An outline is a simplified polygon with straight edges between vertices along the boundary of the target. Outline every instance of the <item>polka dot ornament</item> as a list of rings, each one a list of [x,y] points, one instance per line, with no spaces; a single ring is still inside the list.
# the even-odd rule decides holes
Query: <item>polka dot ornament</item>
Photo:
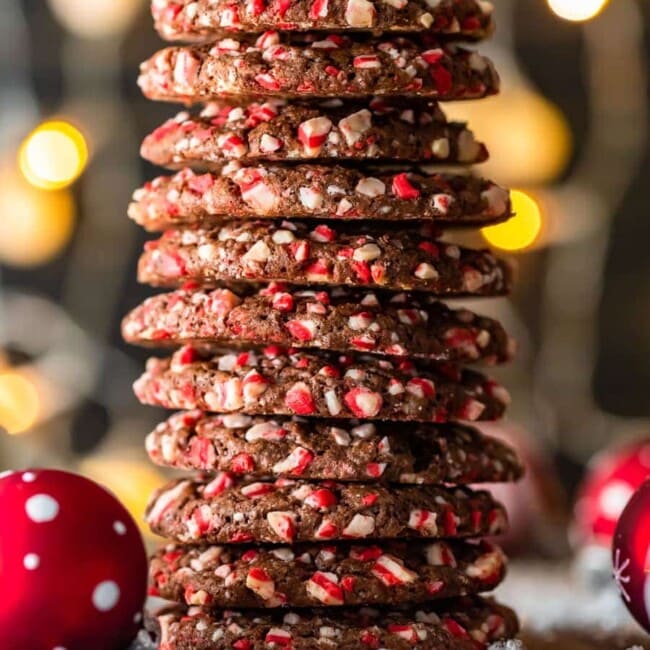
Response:
[[[54,470],[30,470],[0,474],[0,584],[8,586],[3,591],[3,605],[0,609],[0,648],[44,650],[115,650],[126,647],[137,633],[146,592],[147,560],[142,539],[132,518],[115,497],[95,483],[78,475]]]
[[[645,437],[622,445],[617,445],[598,454],[590,462],[586,477],[580,489],[575,507],[575,518],[572,534],[577,546],[594,545],[610,550],[618,520],[631,497],[646,479],[650,478],[650,438]]]

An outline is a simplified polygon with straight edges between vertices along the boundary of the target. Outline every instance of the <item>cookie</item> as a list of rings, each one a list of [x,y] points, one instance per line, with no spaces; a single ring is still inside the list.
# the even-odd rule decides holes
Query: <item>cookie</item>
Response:
[[[519,624],[513,611],[490,600],[477,597],[465,597],[448,601],[443,604],[387,609],[366,608],[311,609],[287,612],[286,610],[241,612],[226,611],[218,613],[199,607],[193,607],[186,611],[179,608],[163,610],[147,623],[162,650],[268,650],[272,648],[291,648],[295,650],[330,650],[334,647],[344,650],[360,650],[378,648],[386,650],[409,650],[414,647],[434,650],[487,650],[488,645],[499,640],[513,637],[519,632]]]
[[[360,102],[345,102],[334,99],[319,105],[278,100],[237,104],[211,103],[198,114],[183,112],[166,122],[145,138],[141,148],[141,156],[155,164],[173,169],[189,166],[195,169],[218,171],[229,161],[238,160],[246,163],[264,161],[348,161],[439,162],[447,164],[473,164],[487,160],[487,150],[463,123],[447,122],[437,104],[420,100],[404,101],[378,99]]]
[[[318,291],[291,288],[281,283],[273,283],[260,290],[234,292],[229,289],[204,290],[191,285],[175,291],[151,297],[125,317],[122,327],[123,339],[133,344],[163,347],[182,344],[194,344],[204,349],[275,344],[290,348],[319,349],[346,352],[357,351],[399,357],[406,356],[453,363],[481,362],[488,365],[506,362],[513,357],[515,345],[498,321],[478,315],[466,309],[453,310],[430,296],[404,293],[390,294],[340,288],[329,288]]]
[[[221,471],[258,478],[278,477],[367,482],[379,480],[405,484],[463,484],[514,481],[522,477],[523,469],[513,449],[473,428],[458,424],[439,425],[402,423],[398,427],[390,423],[376,422],[307,420],[302,418],[276,418],[239,415],[210,415],[197,411],[176,413],[156,428],[146,439],[146,448],[150,458],[155,464],[186,470]]]
[[[259,32],[276,29],[287,31],[332,30],[358,30],[378,32],[425,32],[449,37],[475,40],[489,36],[493,30],[492,3],[476,0],[443,0],[436,2],[421,0],[394,0],[390,2],[374,2],[366,0],[299,0],[295,1],[237,0],[152,0],[152,11],[157,31],[165,40],[194,42],[209,41],[234,31]]]
[[[292,166],[228,167],[219,174],[207,173],[199,175],[188,168],[172,176],[158,177],[136,191],[129,209],[129,216],[146,229],[152,231],[176,227],[211,226],[233,218],[259,219],[264,218],[292,219],[297,218],[316,218],[332,220],[427,220],[443,226],[483,226],[502,222],[511,216],[510,192],[488,180],[471,175],[443,174],[425,170],[407,171],[376,170],[365,172],[357,169],[303,164]]]
[[[506,560],[499,548],[486,542],[430,543],[393,541],[367,545],[304,545],[247,548],[234,546],[189,547],[170,545],[154,554],[150,567],[150,594],[175,602],[218,608],[333,607],[356,605],[391,605],[395,603],[420,603],[489,591],[497,587],[505,576]]]
[[[202,355],[197,349],[187,346],[179,350],[170,358],[150,358],[145,372],[134,384],[135,392],[141,403],[173,409],[189,409],[250,414],[288,415],[438,422],[457,419],[470,421],[499,419],[504,412],[510,398],[505,388],[480,373],[443,364],[414,364],[409,360],[394,361],[361,355],[355,357],[326,353],[287,351],[272,345],[259,353],[250,350],[212,356]]]
[[[428,37],[382,37],[378,39],[361,36],[280,34],[276,32],[267,32],[256,38],[237,35],[204,45],[169,47],[160,51],[141,65],[138,83],[144,95],[149,99],[190,104],[219,100],[229,97],[336,98],[356,98],[374,96],[401,97],[422,97],[435,100],[454,100],[475,99],[495,94],[499,91],[499,79],[491,61],[475,52]]]
[[[476,537],[503,533],[508,528],[504,508],[487,492],[458,487],[450,488],[435,486],[394,486],[311,482],[304,480],[279,479],[274,482],[236,481],[230,474],[218,474],[215,478],[175,480],[160,489],[152,496],[146,511],[146,520],[153,532],[169,539],[183,543],[227,544],[264,543],[272,544],[357,539],[425,538],[431,539]]]
[[[356,224],[329,223],[311,224],[294,221],[251,221],[229,221],[214,229],[168,230],[160,239],[147,242],[138,266],[138,281],[155,286],[175,288],[193,280],[208,288],[224,282],[250,281],[259,282],[281,281],[297,285],[337,285],[396,290],[415,290],[443,297],[500,296],[510,293],[514,268],[505,261],[497,258],[488,250],[471,249],[436,240],[432,227],[393,227],[378,223],[372,228]]]

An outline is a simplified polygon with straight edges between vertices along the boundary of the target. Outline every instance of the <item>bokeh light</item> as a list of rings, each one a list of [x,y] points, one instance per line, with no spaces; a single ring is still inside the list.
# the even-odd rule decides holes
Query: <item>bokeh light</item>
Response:
[[[483,228],[481,232],[486,240],[493,246],[500,249],[510,251],[520,251],[530,247],[537,239],[542,229],[542,219],[540,206],[532,196],[520,190],[513,190],[511,194],[514,216],[505,223]]]
[[[128,453],[120,452],[119,456],[104,451],[97,455],[83,460],[80,467],[81,472],[109,489],[124,505],[134,518],[143,533],[152,535],[144,521],[144,514],[151,494],[164,483],[165,479],[157,470],[145,461],[127,459]],[[139,450],[132,450],[133,455],[139,455],[143,452]]]
[[[569,21],[578,22],[589,20],[597,16],[606,6],[610,0],[547,0],[549,8],[559,17]]]
[[[0,372],[0,427],[10,434],[15,435],[28,431],[37,421],[40,410],[40,402],[37,388],[29,378],[17,371]]]
[[[88,149],[86,141],[82,133],[70,123],[63,121],[48,121],[37,127],[26,139],[20,148],[19,157],[19,166],[24,176],[30,183],[39,188],[50,190],[62,189],[75,181],[85,169],[88,159]]]
[[[46,191],[38,189],[27,183],[20,175],[5,168],[0,170],[0,261],[12,266],[27,267],[40,265],[51,261],[67,244],[72,234],[75,220],[75,206],[72,196],[68,190]]]
[[[506,89],[501,95],[478,102],[458,102],[445,105],[445,112],[452,118],[468,122],[478,139],[486,143],[490,152],[490,159],[482,168],[486,174],[506,184],[524,186],[531,186],[549,183],[562,174],[570,158],[573,146],[571,130],[562,112],[552,103],[541,95],[524,86],[517,87],[512,80],[503,84]]]
[[[147,4],[142,0],[49,0],[49,4],[53,12],[64,27],[70,31],[84,38],[105,38],[117,35],[127,29],[137,14]]]

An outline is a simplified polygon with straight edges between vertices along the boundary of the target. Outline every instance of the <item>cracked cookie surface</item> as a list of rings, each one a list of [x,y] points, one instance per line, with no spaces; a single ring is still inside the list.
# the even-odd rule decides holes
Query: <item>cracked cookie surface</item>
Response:
[[[331,100],[318,104],[280,100],[234,104],[211,103],[198,113],[181,112],[156,129],[143,140],[141,155],[154,164],[173,169],[189,166],[194,169],[218,171],[229,162],[235,160],[248,164],[262,161],[379,162],[421,162],[470,165],[487,160],[487,149],[463,123],[448,122],[436,103],[420,100],[404,101],[378,98],[359,102]]]
[[[422,363],[359,355],[353,357],[331,353],[303,352],[270,346],[261,351],[245,350],[212,355],[186,345],[168,358],[150,358],[145,372],[134,384],[135,393],[142,403],[172,409],[198,409],[221,413],[265,414],[430,422],[493,420],[502,416],[510,399],[508,392],[500,384],[478,372],[446,364]]]
[[[408,650],[416,646],[441,650],[485,650],[492,641],[514,637],[519,629],[517,618],[511,610],[490,600],[477,597],[467,597],[448,601],[443,605],[382,609],[370,607],[332,610],[269,611],[225,612],[219,614],[200,607],[193,607],[188,610],[169,609],[160,613],[147,623],[163,650],[267,650],[273,647],[291,647],[295,650],[331,650],[334,638],[336,646],[342,650],[358,650],[362,648],[384,648],[388,650]]]
[[[392,539],[405,538],[446,539],[496,535],[507,531],[507,518],[503,508],[487,491],[476,491],[461,487],[417,486],[397,486],[311,482],[306,480],[239,481],[227,473],[203,479],[179,479],[168,484],[153,494],[146,511],[146,519],[153,532],[180,543],[205,544],[288,543],[364,539]]]
[[[225,282],[284,282],[294,285],[311,286],[334,285],[392,290],[415,290],[443,297],[503,296],[510,292],[514,271],[513,266],[486,249],[473,249],[438,240],[436,230],[430,225],[408,227],[383,224],[370,227],[361,224],[327,223],[307,223],[296,221],[244,221],[227,222],[212,229],[168,230],[158,239],[146,243],[138,265],[139,282],[162,287],[179,287],[189,281],[208,287]]]
[[[352,30],[379,32],[424,32],[456,39],[469,40],[485,38],[493,32],[493,7],[491,3],[478,0],[441,0],[437,2],[422,0],[397,0],[372,2],[367,0],[241,0],[152,0],[152,13],[157,31],[165,40],[193,42],[211,40],[227,33],[242,31],[252,33],[275,29],[287,31]]]
[[[475,99],[496,94],[499,89],[499,78],[490,60],[474,51],[426,37],[382,37],[378,39],[336,34],[302,36],[266,32],[257,38],[235,35],[207,45],[169,47],[159,51],[141,65],[138,83],[145,96],[152,100],[191,104],[219,100],[230,97],[335,98],[394,97],[419,97],[443,101]]]
[[[270,165],[251,167],[232,166],[217,174],[212,173],[198,174],[187,168],[171,176],[160,176],[135,191],[128,215],[147,230],[153,231],[171,228],[219,225],[234,218],[257,219],[320,219],[374,223],[378,221],[430,221],[443,227],[492,225],[506,220],[511,216],[510,192],[490,181],[473,175],[451,174],[419,169],[414,171],[389,171],[385,168],[368,171],[339,167],[302,164],[293,166]]]
[[[134,344],[163,347],[191,344],[205,349],[276,344],[286,348],[331,350],[341,352],[360,352],[456,363],[478,363],[493,365],[511,360],[515,350],[514,342],[498,321],[477,314],[467,309],[452,309],[430,296],[404,293],[388,294],[328,287],[317,291],[291,288],[283,284],[273,283],[260,290],[234,292],[229,289],[202,290],[193,286],[151,297],[127,315],[123,322],[122,333],[126,341]]]
[[[398,542],[380,541],[371,545],[342,544],[246,547],[228,546],[198,547],[171,545],[161,549],[153,556],[150,569],[150,593],[171,601],[217,608],[333,607],[356,605],[390,605],[396,603],[422,603],[493,590],[503,580],[506,568],[505,557],[499,548],[486,542]]]
[[[359,482],[383,481],[407,484],[467,484],[515,481],[522,476],[523,470],[514,450],[497,440],[484,435],[474,428],[458,424],[441,425],[329,420],[323,421],[297,417],[291,418],[254,417],[241,415],[212,415],[198,411],[174,413],[147,437],[146,450],[154,463],[179,469],[213,472],[222,471],[262,478],[273,476]]]

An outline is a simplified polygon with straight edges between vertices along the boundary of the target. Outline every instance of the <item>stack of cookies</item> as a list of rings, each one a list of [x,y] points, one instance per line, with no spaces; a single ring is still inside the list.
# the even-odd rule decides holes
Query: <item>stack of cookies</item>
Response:
[[[508,524],[502,507],[489,493],[467,485],[518,479],[522,470],[514,452],[466,423],[501,418],[508,401],[507,391],[470,364],[497,364],[511,359],[514,344],[498,322],[439,299],[505,295],[512,279],[509,267],[486,250],[463,248],[440,238],[444,230],[498,223],[512,214],[508,191],[468,170],[488,157],[486,149],[463,124],[447,121],[438,101],[480,98],[498,91],[498,78],[489,60],[455,42],[485,38],[494,28],[490,4],[479,0],[152,0],[158,32],[166,39],[191,43],[163,49],[142,66],[140,85],[147,98],[202,106],[179,114],[144,139],[143,157],[173,171],[136,191],[129,215],[147,230],[164,233],[147,244],[139,264],[139,280],[169,290],[146,301],[124,319],[123,334],[133,344],[174,347],[171,357],[151,359],[134,389],[142,403],[181,410],[156,428],[146,441],[153,462],[198,473],[172,482],[153,496],[146,516],[153,531],[174,541],[152,557],[151,592],[179,604],[155,618],[163,650],[384,648],[475,649],[517,633],[514,613],[479,594],[497,587],[505,572],[505,556],[484,537],[502,533]]]

